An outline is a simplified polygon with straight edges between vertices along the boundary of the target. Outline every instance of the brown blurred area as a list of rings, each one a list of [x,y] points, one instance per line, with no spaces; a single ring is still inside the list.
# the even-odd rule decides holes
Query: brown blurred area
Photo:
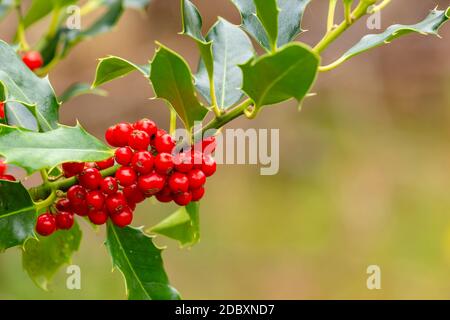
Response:
[[[177,243],[158,238],[158,243],[167,244],[166,265],[172,282],[186,298],[246,298],[250,299],[357,298],[450,298],[450,50],[450,23],[440,30],[441,39],[433,36],[410,35],[351,59],[335,70],[321,74],[313,90],[319,95],[307,99],[301,112],[290,102],[265,109],[256,120],[238,119],[230,127],[280,128],[280,173],[275,176],[259,176],[259,170],[251,166],[220,166],[217,174],[208,185],[207,196],[202,205],[202,241],[190,250],[179,250]],[[180,27],[179,0],[153,0],[146,14],[128,10],[114,31],[78,45],[69,57],[50,74],[50,79],[58,94],[75,81],[92,82],[98,58],[114,54],[140,64],[151,59],[158,41],[182,54],[196,71],[198,56],[195,44],[188,38],[178,34]],[[70,292],[64,288],[64,271],[58,274],[52,293],[41,293],[20,270],[20,259],[13,249],[0,257],[0,298],[123,298],[123,287],[119,273],[109,274],[110,263],[102,244],[103,234],[96,235],[86,226],[82,248],[75,256],[74,263],[80,264],[86,278],[81,292]],[[68,103],[61,108],[61,123],[72,124],[78,119],[87,130],[100,137],[108,126],[119,121],[134,121],[141,117],[151,117],[163,127],[168,127],[168,113],[164,103],[153,98],[151,86],[137,73],[103,86],[109,93],[109,97],[83,96]],[[450,4],[448,0],[396,0],[382,12],[382,30],[394,23],[411,24],[421,20],[437,5],[441,10]],[[313,46],[324,34],[328,0],[315,0],[308,6],[302,27],[308,30],[298,39]],[[205,33],[220,15],[237,24],[240,16],[229,0],[193,0],[203,14]],[[380,32],[367,29],[364,18],[325,51],[323,64],[330,63],[365,34]],[[152,225],[175,209],[150,203],[138,209],[138,223]],[[366,267],[372,264],[379,265],[382,272],[382,291],[366,289]],[[0,37],[9,41],[16,27],[12,16],[0,25]],[[32,29],[30,40],[45,28],[45,22]]]

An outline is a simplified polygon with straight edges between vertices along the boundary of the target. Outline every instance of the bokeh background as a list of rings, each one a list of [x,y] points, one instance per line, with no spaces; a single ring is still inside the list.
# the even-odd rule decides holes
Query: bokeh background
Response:
[[[201,210],[201,242],[191,249],[180,249],[176,242],[158,236],[157,243],[168,247],[164,252],[165,264],[172,283],[185,298],[224,299],[363,299],[450,298],[450,24],[441,29],[441,38],[412,35],[354,58],[335,70],[321,75],[314,88],[318,95],[307,100],[301,112],[297,111],[295,103],[285,103],[264,110],[256,120],[237,119],[230,127],[280,128],[280,172],[274,176],[260,176],[258,166],[232,165],[220,166],[216,175],[210,180]],[[146,14],[128,10],[114,31],[77,46],[69,57],[51,73],[50,78],[58,94],[75,81],[92,82],[98,58],[112,54],[143,64],[152,57],[157,40],[183,54],[195,71],[198,59],[195,45],[190,39],[176,34],[180,31],[179,0],[153,0]],[[84,235],[80,251],[74,255],[73,262],[82,268],[82,290],[66,290],[64,269],[57,274],[49,292],[39,290],[22,270],[19,249],[11,249],[0,255],[0,299],[123,299],[125,286],[118,271],[112,272],[110,259],[103,245],[104,231],[96,233],[87,225],[82,223]],[[168,126],[168,111],[160,101],[149,99],[154,96],[151,87],[138,73],[104,86],[110,92],[108,97],[84,96],[64,105],[61,110],[61,121],[66,124],[74,124],[77,118],[90,132],[100,137],[108,126],[119,121],[133,121],[144,116],[153,118],[162,126]],[[383,29],[394,23],[415,23],[426,16],[430,8],[449,6],[448,0],[396,0],[381,14]],[[308,31],[299,38],[309,44],[315,44],[324,33],[328,0],[316,0],[309,6],[302,25]],[[229,0],[195,0],[204,18],[205,32],[220,15],[238,24],[240,16]],[[331,61],[368,32],[364,20],[356,25],[325,52],[325,62]],[[152,225],[172,212],[176,207],[149,202],[137,209],[135,225]],[[366,268],[373,264],[379,265],[382,273],[382,289],[370,291],[366,287]],[[11,16],[0,25],[0,37],[9,41],[15,29],[15,19]],[[38,34],[47,26],[43,22],[31,30],[30,38]]]

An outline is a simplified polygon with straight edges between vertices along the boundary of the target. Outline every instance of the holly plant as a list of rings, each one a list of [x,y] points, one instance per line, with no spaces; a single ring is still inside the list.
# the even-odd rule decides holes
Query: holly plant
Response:
[[[68,11],[64,9],[78,1],[62,0],[33,0],[27,13],[22,13],[20,1],[0,1],[0,16],[10,10],[15,10],[20,18],[16,37],[11,44],[0,41],[0,98],[1,104],[0,153],[3,158],[0,164],[0,251],[18,246],[22,252],[24,268],[37,285],[46,288],[54,273],[71,258],[82,240],[78,222],[84,219],[95,225],[106,225],[106,247],[111,256],[113,265],[124,274],[129,299],[180,299],[180,293],[170,285],[162,260],[162,250],[154,244],[153,237],[160,235],[175,239],[183,246],[191,246],[199,241],[199,202],[205,195],[205,182],[217,170],[213,154],[216,144],[214,132],[238,117],[255,118],[263,109],[291,99],[300,103],[309,96],[318,74],[334,69],[354,56],[409,34],[438,35],[438,29],[449,19],[450,9],[433,9],[418,23],[409,25],[395,24],[380,33],[367,35],[329,64],[322,63],[321,54],[348,29],[362,18],[387,8],[391,0],[330,0],[325,34],[319,42],[312,46],[297,40],[303,32],[302,18],[311,0],[231,0],[241,15],[241,25],[235,25],[221,18],[203,35],[201,13],[190,0],[181,0],[182,33],[192,39],[198,47],[200,59],[195,73],[180,54],[160,43],[149,64],[138,64],[116,56],[110,56],[100,59],[92,86],[80,87],[76,91],[93,90],[106,83],[136,71],[151,83],[156,98],[164,100],[170,110],[169,128],[167,132],[150,119],[136,119],[136,123],[118,122],[105,132],[105,143],[91,135],[79,124],[72,127],[60,124],[58,111],[71,94],[57,97],[46,75],[57,62],[64,58],[76,43],[110,29],[116,22],[125,7],[144,7],[148,1],[90,0],[80,9],[84,15],[101,6],[107,7],[106,13],[89,28],[81,30],[71,30],[62,25]],[[161,202],[175,202],[180,208],[154,226],[132,227],[134,210],[138,204],[152,197]],[[25,30],[47,14],[52,16],[48,33],[32,48],[26,43]],[[39,172],[43,182],[28,189],[7,171],[9,165],[20,167],[29,175]],[[180,140],[173,138],[177,123],[182,123],[188,133],[187,138]],[[338,7],[344,11],[344,20],[336,25],[334,15]]]

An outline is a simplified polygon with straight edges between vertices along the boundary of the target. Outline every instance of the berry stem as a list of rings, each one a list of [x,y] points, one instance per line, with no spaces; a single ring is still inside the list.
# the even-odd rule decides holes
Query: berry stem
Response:
[[[56,198],[56,192],[54,191],[52,191],[48,197],[45,200],[37,202],[35,204],[37,211],[48,208],[49,207],[53,204]]]

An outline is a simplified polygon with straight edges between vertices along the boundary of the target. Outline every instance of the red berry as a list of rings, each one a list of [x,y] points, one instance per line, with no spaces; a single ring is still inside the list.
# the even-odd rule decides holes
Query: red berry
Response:
[[[7,174],[0,176],[0,180],[5,180],[13,182],[17,180],[16,179],[14,176]]]
[[[0,119],[6,118],[5,117],[5,107],[4,109],[5,105],[4,102],[0,101]]]
[[[124,167],[126,166],[122,167],[121,167],[116,171],[115,176],[120,185],[125,186],[123,187],[128,186],[133,184],[136,183],[137,179],[137,175],[135,171],[130,167]]]
[[[93,168],[98,169],[97,166],[98,165],[94,162],[86,162],[85,165],[84,169]]]
[[[178,193],[173,196],[175,203],[176,203],[181,206],[185,206],[189,204],[190,203],[192,199],[192,195],[191,192],[187,191],[188,192],[184,192]]]
[[[203,197],[205,193],[205,189],[203,187],[199,187],[201,188],[191,190],[192,197],[192,201],[198,201]]]
[[[183,173],[175,172],[170,177],[168,181],[168,184],[173,193],[185,192],[188,191],[189,187],[189,181],[188,177],[184,174]]]
[[[117,146],[122,147],[127,145],[128,143],[129,138],[133,130],[133,128],[131,124],[127,123],[119,123],[114,127],[113,134],[113,140],[116,144]]]
[[[105,133],[105,138],[108,144],[114,147],[118,147],[119,146],[115,138],[115,132],[116,126],[110,126]]]
[[[199,169],[193,169],[187,174],[189,181],[189,188],[192,189],[197,189],[201,187],[205,184],[206,180],[206,176],[203,171],[202,171]]]
[[[201,169],[207,177],[211,176],[215,173],[216,169],[216,163],[214,159],[211,155],[204,155],[203,158],[203,162],[201,166]]]
[[[105,177],[101,183],[100,187],[101,191],[107,195],[115,194],[116,193],[118,189],[118,185],[116,179],[113,177]]]
[[[155,158],[154,163],[155,171],[159,173],[164,175],[168,174],[172,171],[174,167],[173,158],[171,154],[169,153],[159,153]]]
[[[152,120],[146,119],[141,119],[134,124],[134,128],[137,130],[143,131],[147,133],[151,139],[154,135],[156,135],[158,129],[157,128],[156,124]]]
[[[172,152],[175,147],[175,142],[172,137],[168,133],[159,136],[156,136],[154,141],[154,145],[157,151],[157,152],[161,153],[163,152],[172,153]]]
[[[138,187],[137,184],[132,184],[132,185],[124,187],[123,189],[123,193],[127,201],[127,203],[135,203],[133,204],[139,203],[145,200],[145,196],[142,192]]]
[[[52,234],[56,229],[56,221],[54,216],[50,213],[45,213],[38,216],[36,224],[36,229],[37,233],[43,236],[48,236]]]
[[[117,194],[107,196],[106,201],[105,201],[108,212],[112,214],[112,213],[121,211],[127,204],[127,202],[123,194],[121,193],[115,193]]]
[[[88,207],[86,203],[81,203],[83,204],[72,205],[71,207],[71,211],[72,211],[76,214],[80,216],[85,216],[87,215],[89,211]]]
[[[69,199],[71,206],[75,206],[84,205],[86,200],[87,193],[84,187],[83,187],[79,185],[73,185],[67,192],[67,198]]]
[[[74,223],[74,216],[72,213],[65,211],[60,211],[55,215],[56,225],[58,229],[67,230],[71,229]]]
[[[87,194],[86,201],[86,203],[88,207],[88,210],[92,211],[95,210],[100,210],[104,207],[105,197],[101,191],[92,191]]]
[[[96,162],[96,165],[99,170],[103,170],[111,167],[114,166],[114,158],[112,157],[105,160]]]
[[[102,210],[92,210],[94,211],[90,211],[88,215],[89,219],[93,224],[98,225],[102,225],[106,223],[108,219],[108,215],[106,211]]]
[[[27,65],[29,69],[33,71],[34,70],[39,68],[43,66],[44,62],[40,52],[36,51],[28,51],[23,55],[22,60],[23,61],[25,65]]]
[[[111,219],[116,226],[120,227],[124,227],[132,223],[133,218],[133,214],[132,210],[128,207],[124,207],[121,211],[113,213],[110,215]]]
[[[175,164],[175,168],[177,171],[186,173],[190,171],[193,167],[193,160],[191,155],[192,154],[183,152],[176,155],[175,156],[173,160],[174,164]]]
[[[94,168],[87,168],[79,174],[78,178],[80,185],[88,189],[93,190],[98,189],[103,179],[98,169]]]
[[[131,162],[132,164],[132,168],[137,172],[141,174],[147,174],[151,172],[153,168],[154,159],[150,152],[146,151],[140,151],[135,154],[134,155]]]
[[[147,150],[150,144],[150,137],[146,132],[138,130],[134,130],[129,137],[128,144],[132,149],[137,150]]]
[[[65,198],[60,198],[56,203],[56,207],[58,211],[69,211],[71,207],[71,203],[70,203],[69,199]]]
[[[7,165],[2,158],[1,160],[0,158],[0,176],[5,174],[5,173],[7,169]]]
[[[151,137],[151,145],[154,146],[155,146],[155,142],[156,138],[161,137],[163,135],[167,134],[167,132],[163,129],[158,129],[156,133],[156,134]]]
[[[62,164],[62,167],[65,177],[71,177],[76,175],[80,173],[84,170],[85,166],[85,163],[83,162],[68,162]]]
[[[191,156],[192,156],[192,158],[193,168],[197,169],[201,169],[201,168],[203,161],[203,153],[196,151],[194,151]]]
[[[158,201],[165,203],[171,202],[173,199],[172,193],[171,189],[167,186],[165,186],[162,190],[155,195]]]
[[[123,147],[116,149],[115,154],[115,158],[117,162],[118,163],[125,166],[129,164],[131,161],[133,157],[133,153],[134,154],[131,148],[127,146],[128,147]]]
[[[141,191],[147,196],[149,196],[153,195],[157,193],[161,190],[163,189],[165,182],[165,176],[162,175],[155,172],[150,174],[139,177],[138,182],[138,186]]]

